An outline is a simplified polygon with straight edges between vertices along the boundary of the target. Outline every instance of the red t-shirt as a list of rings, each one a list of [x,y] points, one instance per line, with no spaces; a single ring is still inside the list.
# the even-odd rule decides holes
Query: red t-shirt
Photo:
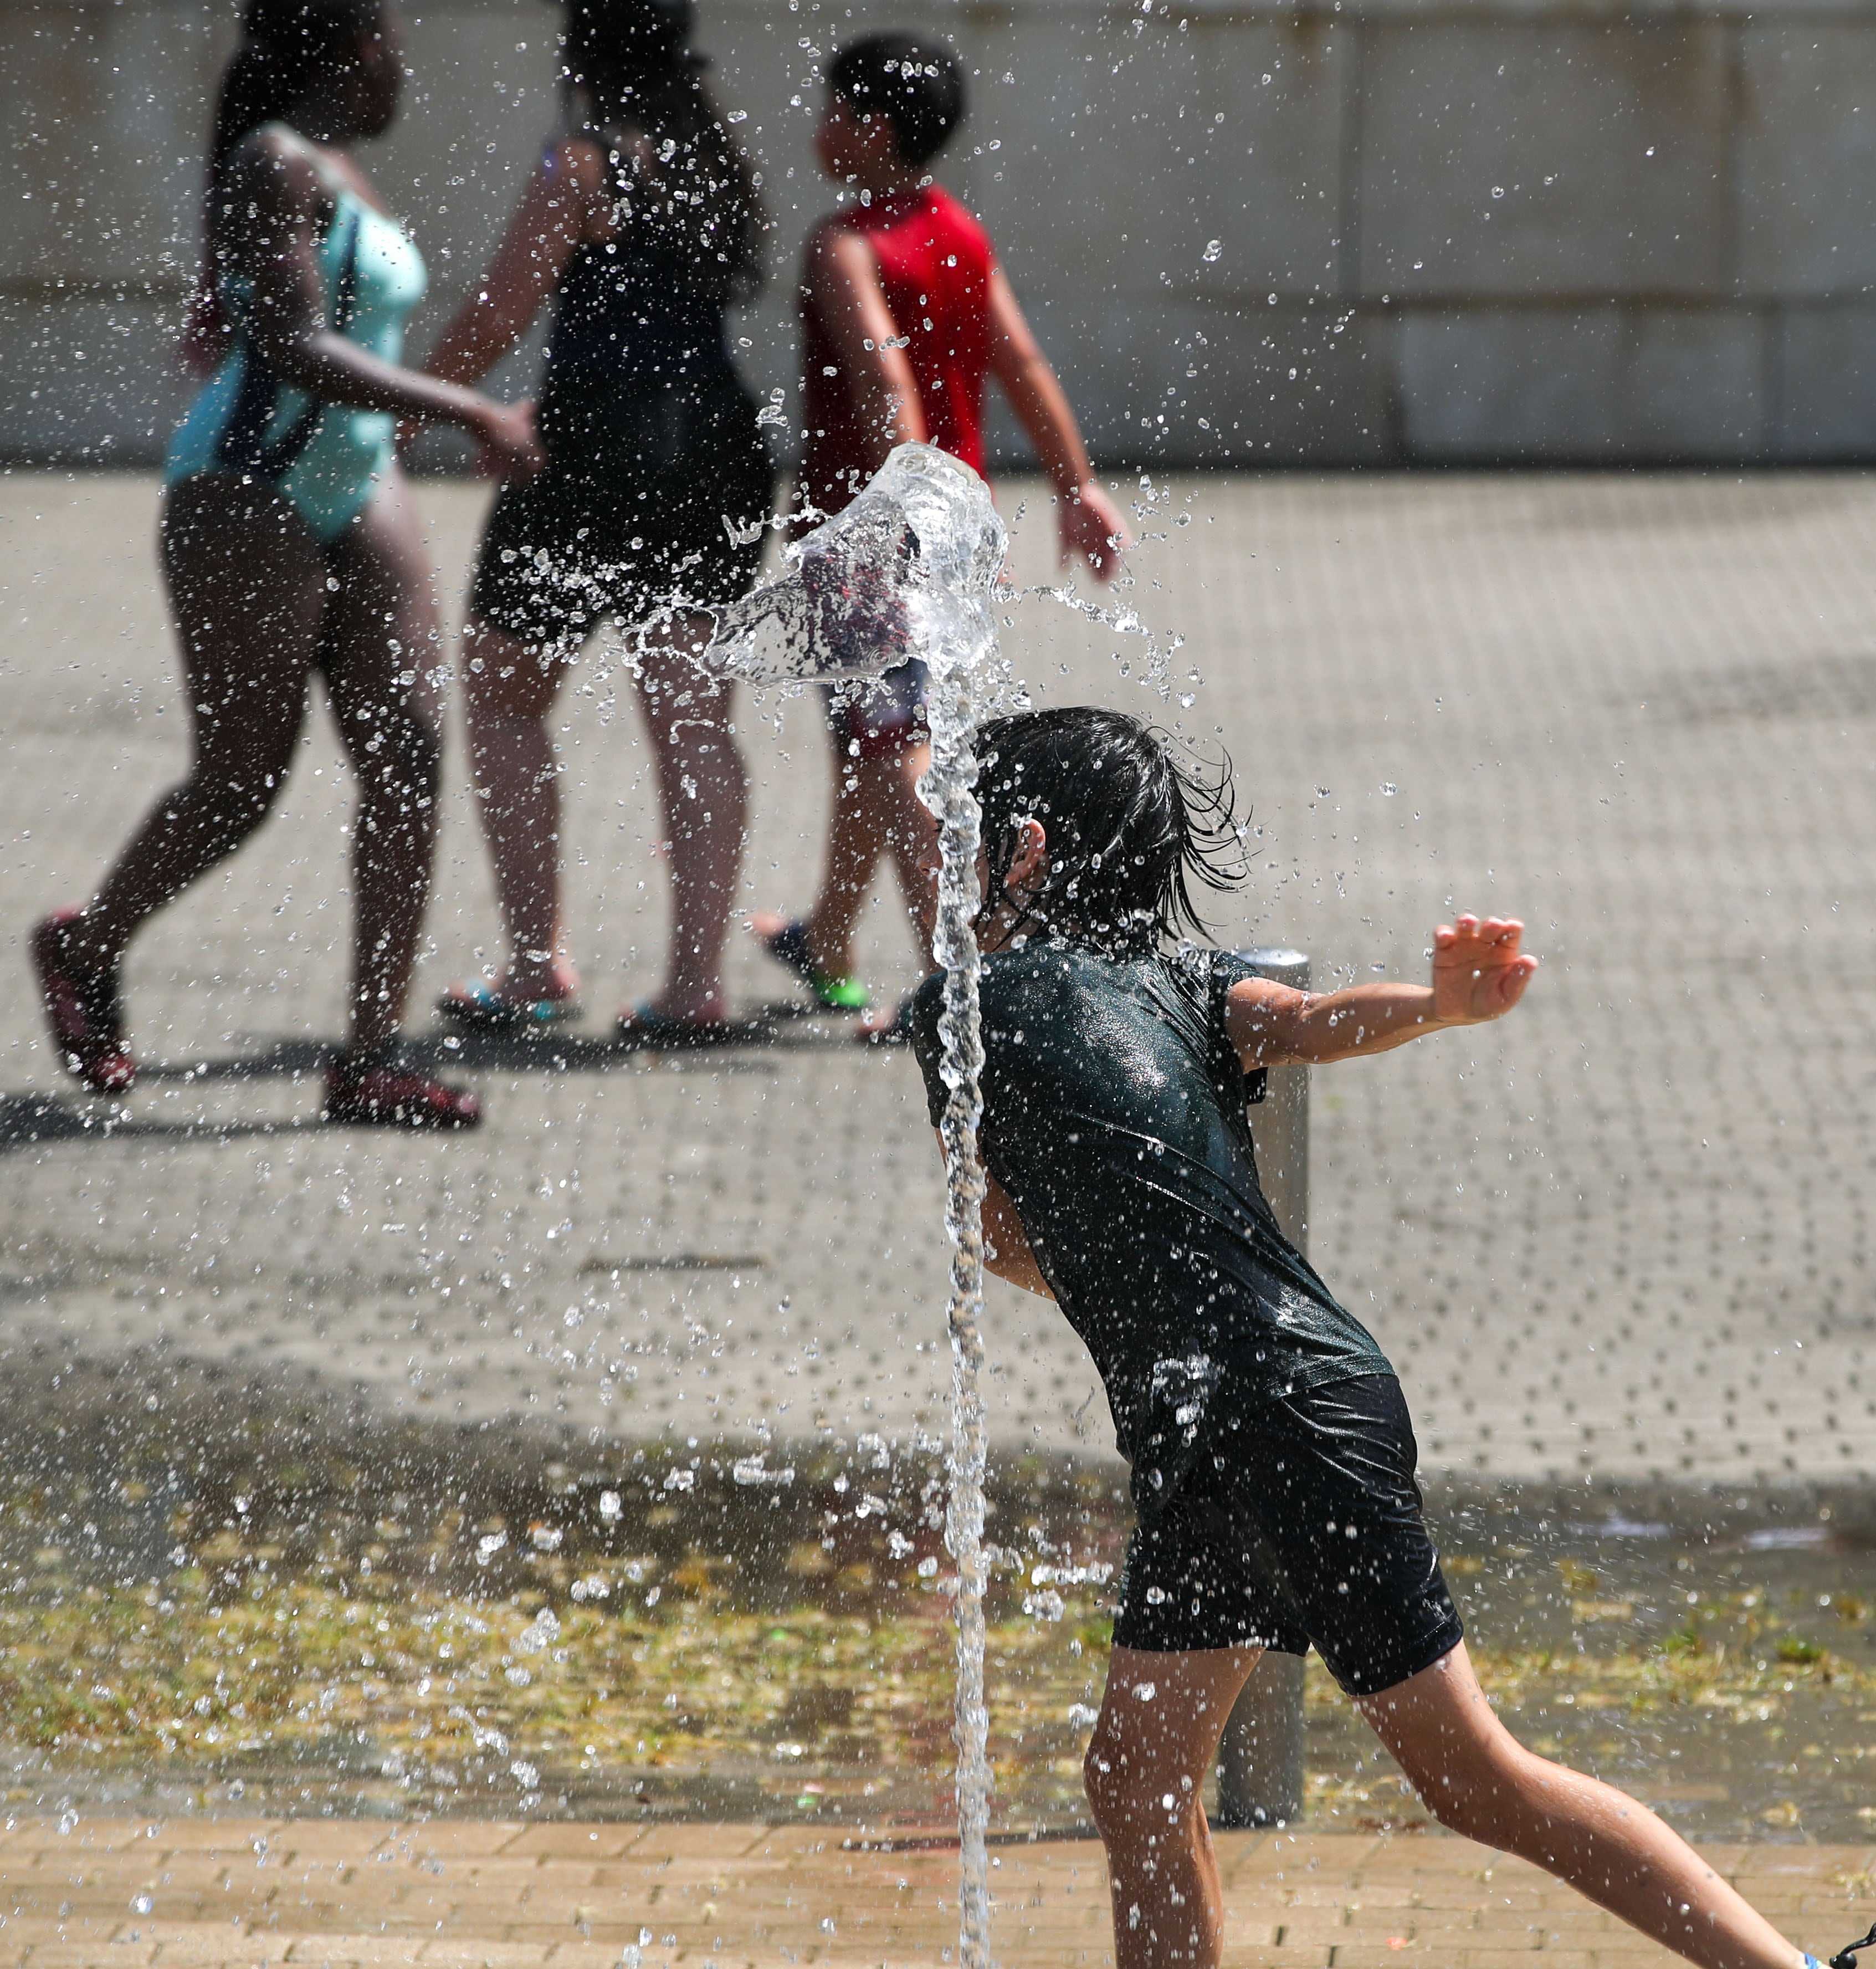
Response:
[[[935,185],[838,212],[821,222],[860,234],[873,248],[886,301],[912,367],[930,442],[983,472],[982,404],[990,352],[989,287],[996,261],[983,226],[954,197]],[[856,416],[847,378],[838,373],[839,362],[804,282],[802,310],[805,405],[804,485],[814,504],[830,515],[844,508],[870,475],[868,443]]]

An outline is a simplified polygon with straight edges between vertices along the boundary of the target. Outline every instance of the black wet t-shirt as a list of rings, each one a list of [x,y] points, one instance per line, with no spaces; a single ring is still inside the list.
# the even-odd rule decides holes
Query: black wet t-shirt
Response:
[[[1260,1076],[1246,1076],[1225,1030],[1225,995],[1253,968],[1226,952],[1190,951],[1119,961],[1071,942],[1051,940],[991,955],[983,961],[981,999],[985,1056],[981,1140],[986,1163],[1014,1203],[1043,1276],[1093,1356],[1108,1395],[1139,1509],[1149,1516],[1169,1497],[1189,1464],[1215,1389],[1227,1376],[1234,1400],[1257,1403],[1334,1380],[1393,1371],[1382,1351],[1280,1230],[1259,1182],[1247,1101]],[[938,1029],[944,979],[932,976],[916,994],[913,1039],[935,1126],[945,1105]]]

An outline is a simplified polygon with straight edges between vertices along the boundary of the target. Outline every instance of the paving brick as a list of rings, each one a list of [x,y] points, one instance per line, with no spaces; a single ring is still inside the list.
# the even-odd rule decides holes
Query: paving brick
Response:
[[[640,1825],[597,1826],[582,1825],[533,1825],[520,1827],[498,1850],[508,1855],[574,1861],[590,1860],[601,1862],[617,1859],[644,1842],[647,1829]],[[738,1833],[746,1834],[747,1828],[738,1828]]]
[[[103,1965],[147,1964],[156,1959],[154,1948],[141,1944],[118,1944],[115,1940],[41,1945],[15,1958],[33,1969],[103,1969]]]

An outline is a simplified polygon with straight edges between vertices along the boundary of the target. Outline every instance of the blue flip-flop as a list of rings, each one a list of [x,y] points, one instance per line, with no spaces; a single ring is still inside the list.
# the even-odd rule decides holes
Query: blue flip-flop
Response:
[[[673,1017],[656,1010],[648,1001],[640,1001],[620,1014],[615,1027],[615,1039],[624,1046],[649,1049],[676,1050],[714,1047],[737,1043],[748,1037],[745,1027],[726,1020],[698,1020]]]
[[[573,998],[523,1001],[507,997],[485,978],[452,987],[437,1001],[438,1014],[454,1023],[482,1030],[542,1033],[578,1018],[583,1007]]]

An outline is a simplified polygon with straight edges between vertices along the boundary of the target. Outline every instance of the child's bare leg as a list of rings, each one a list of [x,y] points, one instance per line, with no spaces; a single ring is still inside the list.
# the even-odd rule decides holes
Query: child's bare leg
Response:
[[[471,621],[465,628],[467,721],[474,787],[478,798],[509,952],[500,988],[517,1001],[556,1000],[575,994],[578,982],[565,952],[560,895],[560,790],[547,719],[568,666],[560,652],[543,651],[501,630]]]
[[[1109,1862],[1117,1969],[1216,1969],[1222,1955],[1222,1893],[1201,1795],[1232,1706],[1259,1657],[1256,1647],[1160,1653],[1115,1648],[1106,1692],[1084,1765],[1087,1792]]]
[[[928,755],[928,748],[908,746],[884,754],[863,757],[835,756],[834,803],[821,886],[808,919],[808,947],[818,968],[828,976],[851,976],[855,970],[854,943],[860,914],[879,861],[888,853],[894,858],[910,909],[919,884],[906,871],[916,863],[923,837],[932,833],[935,825],[912,789]],[[922,936],[921,955],[929,955],[932,907],[927,904],[922,916],[913,907],[915,932]]]
[[[1435,1665],[1358,1705],[1434,1815],[1448,1828],[1538,1864],[1633,1926],[1706,1969],[1800,1969],[1803,1956],[1657,1817],[1618,1790],[1527,1751],[1503,1726],[1483,1697],[1463,1643]]]
[[[640,703],[653,748],[669,849],[672,897],[671,934],[664,983],[653,1007],[669,1018],[707,1023],[725,1017],[722,958],[744,847],[747,815],[747,774],[733,729],[729,686],[700,671],[694,658],[707,645],[713,624],[707,615],[678,615],[641,648],[639,683]]]
[[[937,896],[935,876],[939,864],[938,821],[919,798],[916,785],[930,764],[929,743],[905,745],[890,759],[879,763],[893,768],[893,784],[884,791],[893,809],[887,819],[887,841],[922,959],[931,959],[935,926]]]

